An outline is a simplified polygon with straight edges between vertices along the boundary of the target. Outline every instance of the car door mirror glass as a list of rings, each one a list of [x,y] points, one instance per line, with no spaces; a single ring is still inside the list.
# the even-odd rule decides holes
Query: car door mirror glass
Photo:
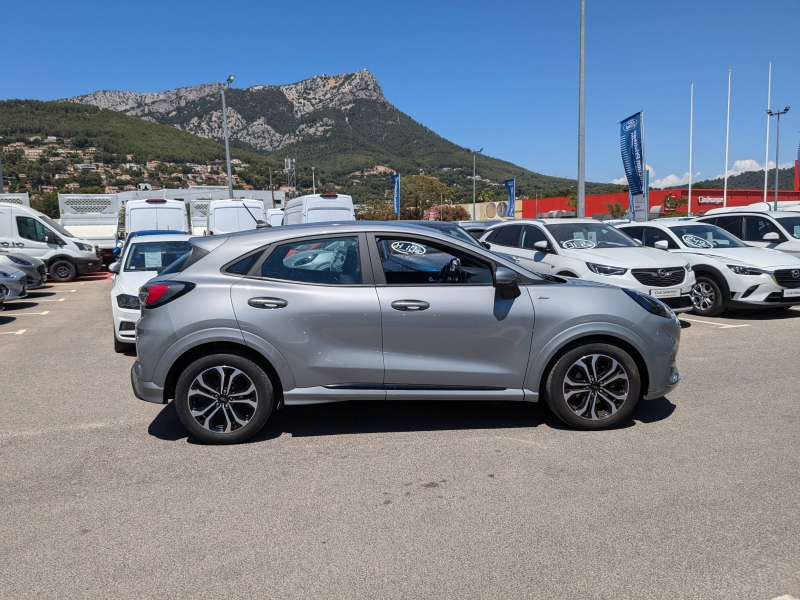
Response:
[[[669,244],[667,240],[659,240],[654,243],[654,248],[661,250],[668,250]]]
[[[768,242],[775,242],[780,241],[780,237],[778,233],[774,232],[768,232],[763,236],[762,240]]]

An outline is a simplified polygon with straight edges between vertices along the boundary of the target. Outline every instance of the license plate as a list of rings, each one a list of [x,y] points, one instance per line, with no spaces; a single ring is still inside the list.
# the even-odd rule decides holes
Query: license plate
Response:
[[[783,297],[800,297],[800,288],[795,288],[797,289],[784,289],[783,292]]]
[[[681,289],[655,289],[650,291],[650,295],[656,298],[669,298],[680,297],[681,293]]]

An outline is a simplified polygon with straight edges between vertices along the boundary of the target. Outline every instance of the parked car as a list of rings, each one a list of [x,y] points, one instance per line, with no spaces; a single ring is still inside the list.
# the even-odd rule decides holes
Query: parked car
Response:
[[[486,220],[484,221],[459,221],[456,223],[471,235],[477,239],[480,239],[488,228],[503,221],[497,220]]]
[[[696,279],[685,259],[679,257],[666,255],[655,250],[642,247],[631,238],[611,225],[591,219],[562,219],[506,221],[487,230],[481,240],[490,244],[491,250],[514,256],[520,265],[532,271],[579,278],[637,290],[655,296],[677,313],[689,311],[694,307],[690,296]]]
[[[18,253],[39,259],[46,264],[51,279],[60,282],[72,281],[76,276],[97,271],[102,264],[100,251],[97,246],[83,239],[74,237],[71,233],[45,215],[29,207],[17,204],[0,203],[0,244]]]
[[[616,226],[622,231],[642,242],[645,246],[668,251],[687,260],[692,267],[696,279],[692,293],[693,312],[703,316],[717,316],[729,308],[783,308],[800,305],[800,260],[790,254],[768,249],[751,247],[726,231],[712,224],[682,219],[664,219],[658,221]]]
[[[0,270],[0,284],[4,287],[2,288],[4,300],[12,300],[21,299],[27,297],[27,277],[24,272],[18,269],[3,266]]]
[[[443,234],[473,245],[481,245],[480,242],[457,222],[438,221],[428,220],[416,220],[412,221],[402,221],[405,223],[430,228],[438,231]]]
[[[332,193],[324,193],[297,197],[285,203],[283,225],[289,225],[311,223],[355,220],[354,208],[351,196]]]
[[[0,249],[0,270],[4,267],[11,267],[23,271],[27,277],[27,286],[28,290],[37,289],[43,287],[47,280],[46,269],[44,262],[34,257],[23,254],[12,252]]]
[[[752,211],[731,211],[697,218],[698,222],[709,223],[722,228],[752,246],[773,249],[800,257],[800,213],[792,211]]]
[[[206,235],[217,235],[245,231],[268,226],[263,202],[257,200],[237,199],[227,199],[225,200],[214,200],[209,203],[207,212]]]
[[[639,399],[661,397],[680,382],[676,361],[681,327],[674,313],[662,303],[638,291],[531,272],[479,246],[416,225],[357,221],[312,226],[271,228],[227,236],[192,238],[189,252],[139,289],[142,314],[137,324],[137,359],[132,368],[132,385],[137,398],[162,404],[174,398],[178,417],[193,437],[209,443],[237,443],[259,432],[275,407],[347,400],[425,399],[538,401],[542,397],[558,417],[576,428],[601,429],[625,423]],[[327,270],[297,269],[291,259],[310,245],[337,245]]]
[[[135,324],[140,316],[140,306],[137,292],[141,286],[169,265],[188,252],[190,235],[159,232],[137,232],[129,236],[118,261],[109,265],[109,271],[114,274],[114,283],[110,294],[114,333],[114,348],[116,352],[124,352],[132,347],[135,342]]]
[[[189,221],[185,201],[160,198],[151,198],[143,200],[130,200],[125,205],[125,235],[144,230],[155,230],[168,231],[176,233],[189,233]]]

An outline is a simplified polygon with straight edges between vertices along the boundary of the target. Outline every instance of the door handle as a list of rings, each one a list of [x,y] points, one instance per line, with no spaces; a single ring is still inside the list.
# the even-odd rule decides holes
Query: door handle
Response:
[[[270,309],[277,309],[286,307],[288,305],[288,301],[279,298],[265,297],[256,297],[248,300],[248,305],[249,305],[255,308]]]
[[[0,242],[0,245],[5,246],[9,246],[9,242]]]
[[[420,311],[428,309],[431,306],[428,302],[416,300],[398,300],[391,303],[391,307],[396,310],[403,311]]]

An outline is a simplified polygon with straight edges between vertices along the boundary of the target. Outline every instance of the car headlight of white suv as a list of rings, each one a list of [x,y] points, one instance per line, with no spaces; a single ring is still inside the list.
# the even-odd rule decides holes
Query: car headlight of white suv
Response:
[[[738,275],[755,275],[772,274],[772,271],[739,265],[727,265],[732,271]]]
[[[604,275],[623,275],[627,272],[627,268],[618,267],[605,265],[590,263],[587,262],[586,264],[590,271],[597,274]]]

